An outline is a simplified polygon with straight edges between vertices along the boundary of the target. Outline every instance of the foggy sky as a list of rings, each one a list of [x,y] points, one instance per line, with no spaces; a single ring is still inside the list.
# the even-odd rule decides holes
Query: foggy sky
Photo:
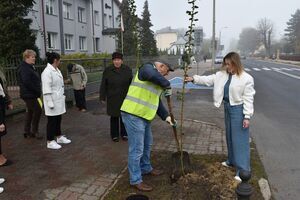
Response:
[[[225,48],[228,48],[229,42],[232,38],[238,39],[242,28],[249,27],[256,27],[258,20],[265,17],[269,19],[274,23],[275,31],[275,38],[281,38],[284,34],[284,30],[286,27],[286,22],[290,19],[292,14],[296,12],[297,8],[300,9],[300,0],[284,0],[286,1],[278,0],[216,0],[216,37],[219,37],[220,31],[221,29],[221,35],[222,43],[225,44]],[[148,0],[151,17],[151,21],[153,25],[152,30],[154,31],[169,26],[173,28],[187,28],[188,24],[188,18],[185,12],[189,7],[187,0]],[[205,34],[205,38],[210,38],[212,34],[212,4],[213,0],[198,0],[197,2],[199,14],[197,15],[198,21],[197,26],[202,26]],[[136,0],[137,10],[137,14],[140,16],[143,10],[144,0]],[[229,27],[227,28],[221,28],[223,27]]]

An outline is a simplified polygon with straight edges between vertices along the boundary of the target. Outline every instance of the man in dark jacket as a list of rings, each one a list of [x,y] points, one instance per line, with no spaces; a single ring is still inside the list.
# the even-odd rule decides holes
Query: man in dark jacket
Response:
[[[127,133],[121,118],[120,109],[123,101],[126,96],[128,89],[132,79],[132,70],[127,66],[123,64],[123,54],[116,52],[112,53],[112,60],[113,64],[105,69],[103,73],[101,85],[100,90],[100,101],[107,104],[107,115],[111,116],[110,121],[110,129],[111,137],[114,142],[119,142],[119,133],[123,140],[127,140]]]
[[[128,136],[128,166],[130,181],[130,185],[131,185],[141,191],[151,191],[153,188],[142,181],[142,175],[148,174],[155,176],[161,175],[163,172],[152,167],[150,157],[151,159],[151,147],[153,142],[153,138],[151,128],[151,122],[157,114],[161,119],[173,126],[177,126],[171,120],[171,118],[168,112],[164,106],[160,97],[162,93],[167,97],[171,96],[172,92],[169,81],[165,77],[170,71],[174,71],[171,65],[164,61],[158,61],[156,62],[143,64],[139,69],[130,86],[126,97],[121,107],[121,111],[122,119],[125,125]]]
[[[39,75],[36,71],[34,67],[36,56],[35,51],[26,49],[23,54],[23,61],[20,65],[17,72],[18,74],[18,81],[20,88],[20,96],[25,102],[27,110],[27,113],[24,128],[24,138],[32,137],[36,137],[38,139],[42,139],[42,137],[39,133],[38,130],[40,118],[41,117],[42,107],[40,99],[41,95],[41,80]],[[32,131],[30,130],[32,125]]]

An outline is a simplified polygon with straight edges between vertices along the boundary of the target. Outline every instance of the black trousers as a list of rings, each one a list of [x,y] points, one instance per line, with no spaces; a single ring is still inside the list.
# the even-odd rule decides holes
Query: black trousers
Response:
[[[25,122],[24,129],[24,133],[28,134],[33,133],[38,133],[40,117],[41,117],[42,109],[39,104],[36,98],[32,99],[24,99],[26,106],[27,109]],[[31,133],[31,129],[32,127],[32,131]]]
[[[85,89],[81,90],[74,90],[74,94],[75,98],[76,106],[77,107],[80,109],[86,109],[86,104],[85,93]]]
[[[61,134],[61,127],[62,115],[58,115],[56,116],[47,116],[48,120],[47,125],[47,140],[50,141],[54,140],[55,138],[55,136],[60,136]]]
[[[121,137],[126,136],[127,136],[127,133],[121,117],[112,117],[111,115],[110,122],[110,129],[111,137],[112,139],[117,137],[118,139],[119,135],[120,133],[121,135]]]

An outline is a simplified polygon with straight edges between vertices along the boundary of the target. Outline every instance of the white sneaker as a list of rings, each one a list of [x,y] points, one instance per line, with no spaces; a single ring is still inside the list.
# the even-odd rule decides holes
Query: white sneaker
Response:
[[[4,178],[0,178],[0,184],[4,183],[5,181],[5,179]]]
[[[57,143],[55,140],[51,140],[53,141],[47,142],[47,148],[52,149],[60,149],[62,146],[58,144]]]
[[[66,144],[72,143],[71,142],[71,140],[67,139],[65,136],[61,136],[57,138],[57,143]]]
[[[234,178],[236,181],[241,182],[242,182],[241,178],[240,177],[236,175]]]
[[[1,194],[4,190],[4,188],[2,187],[0,187],[0,192]]]
[[[225,161],[221,163],[223,166],[230,168],[231,166],[226,163],[228,162]]]

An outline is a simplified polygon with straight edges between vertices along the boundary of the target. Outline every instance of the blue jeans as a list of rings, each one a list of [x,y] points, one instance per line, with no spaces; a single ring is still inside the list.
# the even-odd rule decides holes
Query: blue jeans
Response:
[[[142,182],[142,174],[145,174],[151,172],[153,168],[152,167],[150,161],[151,148],[153,140],[151,129],[151,123],[145,119],[123,112],[121,112],[123,122],[125,126],[128,136],[128,144],[129,148],[128,159],[128,167],[130,178],[130,184],[133,185],[138,184]]]
[[[230,103],[224,103],[225,119],[226,134],[226,138],[228,153],[228,157],[227,164],[235,166],[237,171],[237,176],[240,170],[250,171],[250,155],[249,132],[249,128],[243,128],[243,121],[244,117],[243,110],[243,105],[230,106]]]

